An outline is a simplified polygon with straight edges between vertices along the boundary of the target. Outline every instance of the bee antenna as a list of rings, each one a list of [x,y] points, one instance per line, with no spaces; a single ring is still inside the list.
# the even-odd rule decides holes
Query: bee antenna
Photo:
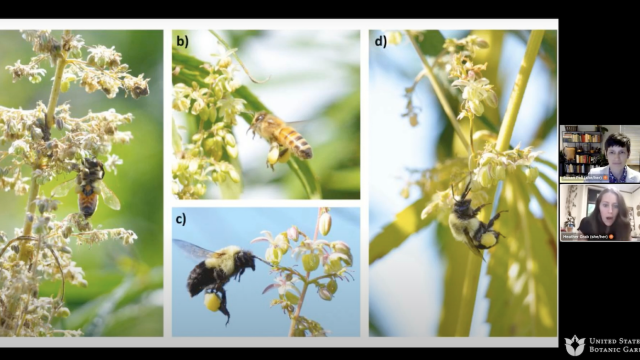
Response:
[[[463,198],[464,200],[470,191],[470,185],[472,180],[470,176],[470,179],[466,186],[462,196],[462,200]]]
[[[451,190],[454,201],[457,203],[459,202],[455,197],[455,193],[454,191],[453,184],[451,184]]]

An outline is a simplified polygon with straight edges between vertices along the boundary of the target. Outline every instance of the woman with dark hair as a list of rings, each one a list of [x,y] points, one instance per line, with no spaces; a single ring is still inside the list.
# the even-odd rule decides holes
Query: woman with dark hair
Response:
[[[578,229],[579,234],[584,235],[613,235],[613,238],[601,239],[592,239],[596,240],[631,241],[631,228],[628,216],[628,210],[624,198],[618,189],[610,187],[600,192],[596,200],[595,208],[589,216],[583,218]]]

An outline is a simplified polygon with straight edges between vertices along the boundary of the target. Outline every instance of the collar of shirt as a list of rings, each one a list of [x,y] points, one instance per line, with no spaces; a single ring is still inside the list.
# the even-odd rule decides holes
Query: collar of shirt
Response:
[[[623,169],[622,175],[620,179],[617,179],[613,174],[611,171],[610,167],[609,169],[609,182],[612,183],[625,183],[626,181],[627,171],[627,167],[626,165]]]

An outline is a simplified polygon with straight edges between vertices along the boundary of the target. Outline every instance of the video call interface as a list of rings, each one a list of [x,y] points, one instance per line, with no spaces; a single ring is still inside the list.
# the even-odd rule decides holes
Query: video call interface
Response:
[[[640,125],[561,125],[559,131],[560,142],[559,157],[559,211],[560,241],[636,241],[640,239],[640,226],[636,222],[636,218],[640,217]]]

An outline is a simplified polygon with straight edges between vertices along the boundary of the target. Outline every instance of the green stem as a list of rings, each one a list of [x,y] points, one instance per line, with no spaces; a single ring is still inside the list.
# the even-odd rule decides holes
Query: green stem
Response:
[[[296,326],[301,310],[306,294],[309,284],[308,280],[311,272],[307,272],[306,277],[307,278],[303,279],[304,283],[303,288],[300,295],[297,307],[296,306],[296,311],[292,319],[289,332],[289,337],[293,337],[294,335]]]
[[[66,53],[64,50],[61,50],[62,57],[57,60],[55,76],[54,77],[54,81],[51,92],[47,110],[47,125],[50,129],[54,126],[55,122],[55,110],[60,93],[61,85],[61,80],[63,75],[64,69],[67,64]],[[72,34],[70,30],[64,30],[64,36],[68,36]]]
[[[536,278],[534,275],[534,266],[535,262],[533,258],[533,252],[530,231],[523,231],[521,240],[524,246],[526,257],[525,270],[527,274],[527,280],[528,298],[530,299],[527,303],[531,320],[530,328],[531,327],[533,336],[537,336],[536,326],[538,315],[538,306],[537,302],[538,298],[536,294]],[[518,226],[523,229],[528,229],[528,202],[530,201],[526,186],[526,180],[523,172],[517,172],[519,179],[513,184],[518,187],[513,190],[514,195],[520,217]],[[540,203],[544,204],[545,202]]]
[[[523,60],[511,94],[507,108],[498,137],[496,150],[501,151],[505,151],[509,148],[509,144],[523,97],[528,81],[532,69],[541,43],[544,32],[543,30],[533,30],[529,39]],[[468,252],[468,265],[463,288],[459,320],[455,332],[455,336],[469,336],[476,296],[482,261],[475,256],[470,252]],[[488,205],[481,214],[480,220],[486,223],[489,219],[492,212],[492,205]],[[488,193],[490,199],[494,198],[496,189],[492,188]]]
[[[66,65],[66,57],[67,53],[61,49],[61,56],[56,63],[56,71],[54,77],[54,81],[47,109],[47,118],[45,124],[45,132],[48,133],[55,123],[55,110],[60,93],[62,76]],[[35,216],[36,207],[35,200],[39,193],[39,185],[35,176],[32,176],[30,189],[28,198],[25,218],[22,236],[24,237],[32,235],[33,223]],[[31,299],[32,289],[28,289],[29,292],[22,317],[20,317],[16,334],[19,335],[24,323],[27,308]],[[30,258],[34,250],[26,246],[21,246],[18,256],[20,258]],[[42,241],[42,237],[39,237],[36,255],[30,267],[34,274],[40,251]],[[38,158],[32,165],[34,172],[39,163]],[[64,30],[64,35],[69,36],[72,32],[69,30]]]
[[[328,275],[323,275],[308,281],[311,284],[317,284],[318,281],[325,278],[332,278],[336,275],[332,274],[326,274]]]
[[[297,176],[306,192],[310,200],[311,199],[319,199],[322,198],[312,191],[308,182],[307,181],[298,165],[297,165],[293,159],[290,159],[287,163],[294,173]]]
[[[46,126],[50,129],[55,122],[54,115],[60,92],[61,81],[65,65],[66,65],[66,52],[61,49],[62,57],[57,60],[56,71],[54,78],[54,82],[50,96],[49,103],[47,109],[47,117]],[[39,185],[36,181],[36,178],[32,176],[30,190],[27,205],[27,214],[34,214],[36,205],[34,201],[39,192]],[[28,216],[26,215],[23,230],[23,236],[29,236],[32,232],[32,221],[30,221]],[[64,35],[70,35],[70,30],[65,30]],[[20,252],[22,256],[22,246]]]
[[[466,140],[466,137],[462,131],[454,113],[450,105],[447,100],[445,95],[436,78],[431,67],[427,62],[425,57],[422,53],[414,37],[410,35],[408,31],[405,31],[412,43],[422,63],[427,76],[431,83],[435,93],[460,140],[470,155],[472,151],[469,144]]]
[[[291,320],[291,323],[289,333],[289,337],[293,337],[295,332],[296,325],[298,320],[307,290],[310,282],[309,283],[310,272],[308,271],[305,278],[303,279],[304,285],[297,305],[295,314]],[[322,214],[322,208],[319,208],[318,213],[316,226],[314,236],[314,242],[316,242],[319,229],[319,224],[320,218]]]
[[[527,84],[539,50],[544,34],[544,30],[532,30],[521,66],[512,91],[510,97],[508,104],[502,123],[497,141],[496,150],[501,151],[507,151],[510,141]]]
[[[467,269],[463,285],[460,312],[458,319],[458,323],[456,327],[455,336],[469,336],[475,301],[482,262],[479,258],[470,251],[467,252]],[[490,214],[491,210],[485,210],[483,214]],[[481,251],[482,256],[485,254]],[[486,206],[490,207],[491,205]]]
[[[537,157],[536,156],[535,161],[546,165],[555,170],[557,170],[557,164],[555,164],[550,161],[543,159],[539,157]]]

